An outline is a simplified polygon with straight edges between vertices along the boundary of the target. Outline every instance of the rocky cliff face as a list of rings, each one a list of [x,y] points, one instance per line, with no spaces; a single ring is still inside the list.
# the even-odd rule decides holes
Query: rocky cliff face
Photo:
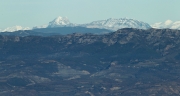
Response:
[[[23,37],[15,36],[0,36],[0,65],[1,75],[0,82],[2,91],[1,95],[21,95],[25,94],[29,96],[34,95],[52,95],[56,96],[63,95],[119,95],[125,96],[136,95],[140,96],[151,95],[159,96],[160,95],[179,95],[179,69],[180,67],[179,62],[180,54],[179,56],[180,41],[179,37],[180,35],[180,31],[167,29],[150,29],[146,30],[129,28],[125,28],[111,33],[101,35],[87,34],[77,34],[77,33],[61,36],[52,36],[48,37],[32,36]]]

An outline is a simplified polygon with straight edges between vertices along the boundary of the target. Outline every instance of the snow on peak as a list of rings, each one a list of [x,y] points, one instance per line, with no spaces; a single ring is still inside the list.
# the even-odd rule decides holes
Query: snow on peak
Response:
[[[165,29],[163,28],[176,29],[180,29],[180,21],[176,21],[174,22],[170,20],[166,20],[165,22],[159,22],[152,25],[151,24],[152,28]]]
[[[173,24],[171,23],[174,21],[168,20],[167,21],[166,20],[164,24],[166,25],[168,25]]]
[[[69,21],[67,17],[62,17],[60,16],[56,18],[53,21],[49,22],[48,28],[49,27],[60,27],[69,26],[67,27],[80,26],[90,28],[99,28],[103,29],[101,28],[112,30],[117,30],[123,28],[131,28],[146,29],[151,28],[151,26],[149,24],[136,20],[124,18],[117,19],[113,18],[111,18],[104,20],[93,21],[93,22],[85,24],[74,24]]]
[[[117,19],[113,18],[108,18],[110,19],[104,20],[94,21],[90,23],[84,25],[89,28],[103,28],[113,30],[117,30],[123,28],[131,28],[146,29],[151,28],[151,27],[148,23],[144,23],[144,22],[132,19],[122,18]]]
[[[32,29],[28,27],[16,26],[12,26],[14,27],[9,27],[3,30],[0,31],[3,32],[12,32],[20,30],[30,30]]]
[[[72,27],[79,26],[89,28],[94,28],[107,29],[115,31],[122,28],[133,28],[144,29],[148,29],[152,27],[147,23],[144,23],[144,22],[132,19],[124,18],[115,19],[117,18],[111,18],[104,20],[93,21],[93,22],[85,24],[77,24],[71,23],[67,17],[62,17],[60,16],[56,18],[50,22],[49,23],[48,25],[36,26],[32,28],[19,26],[9,27],[3,30],[0,30],[0,32],[7,32],[5,31],[11,32],[21,30],[28,30],[42,28],[46,28],[50,27],[48,28],[59,27]],[[164,24],[169,26],[169,24],[170,26],[172,22],[171,20],[167,20]],[[157,26],[162,23],[158,23],[154,26]],[[177,23],[176,25],[180,24],[180,22],[175,22]],[[176,27],[175,25],[174,27]]]
[[[52,21],[50,22],[49,23],[48,27],[60,27],[65,26],[72,25],[72,23],[70,23],[69,19],[66,17],[62,17],[60,16],[56,18]]]

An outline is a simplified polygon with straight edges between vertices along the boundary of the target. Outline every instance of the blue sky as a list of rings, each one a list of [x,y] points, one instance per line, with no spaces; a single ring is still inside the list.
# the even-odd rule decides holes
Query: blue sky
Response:
[[[92,21],[99,20],[101,20],[111,18],[123,18],[125,17],[135,19],[146,22],[150,24],[167,20],[169,19],[173,21],[177,21],[180,20],[180,0],[0,0],[0,29],[17,25],[20,25],[24,27],[34,27],[32,26],[47,24],[55,18],[59,16],[68,17],[71,22],[80,24],[83,23],[88,23]]]

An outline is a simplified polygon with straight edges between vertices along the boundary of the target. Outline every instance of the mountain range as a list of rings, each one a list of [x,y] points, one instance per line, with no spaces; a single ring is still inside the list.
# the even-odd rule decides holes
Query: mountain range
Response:
[[[180,92],[180,45],[180,30],[164,29],[146,29],[124,28],[116,31],[105,34],[90,34],[92,33],[81,34],[75,33],[66,35],[46,36],[48,37],[36,36],[27,36],[23,37],[19,36],[4,36],[0,35],[0,95],[3,96],[179,96]]]
[[[168,20],[164,22],[159,22],[152,25],[151,24],[152,28],[165,29],[163,28],[175,29],[179,29],[180,31],[180,21],[176,21],[174,22],[170,20]]]
[[[55,27],[60,27],[69,26],[67,27],[72,26],[70,27],[75,26],[80,26],[88,28],[94,28],[107,29],[115,31],[122,28],[134,28],[143,29],[147,29],[151,28],[149,24],[136,20],[124,18],[116,19],[110,18],[106,20],[102,20],[94,21],[90,23],[84,24],[74,24],[69,21],[68,18],[64,17],[59,17],[50,22],[49,23],[48,27],[52,28]]]
[[[12,32],[20,30],[28,30],[44,28],[48,28],[63,27],[80,27],[93,28],[106,29],[110,30],[115,31],[119,29],[126,28],[130,28],[147,29],[152,28],[163,29],[167,28],[172,29],[180,29],[180,21],[176,21],[174,22],[170,20],[164,21],[166,22],[161,22],[155,23],[151,25],[150,25],[147,23],[140,21],[132,19],[124,18],[114,19],[116,18],[110,18],[106,20],[99,20],[84,24],[79,24],[71,23],[67,17],[62,17],[60,16],[54,19],[55,20],[50,21],[48,25],[36,26],[33,27],[33,28],[18,26],[9,27],[5,29],[1,29],[0,32]]]
[[[80,27],[93,28],[106,29],[115,31],[122,28],[133,28],[144,29],[148,29],[152,27],[147,23],[144,23],[144,22],[132,19],[124,18],[116,19],[110,18],[106,20],[102,20],[94,21],[90,23],[83,24],[79,24],[71,23],[67,17],[60,17],[60,16],[54,19],[55,20],[50,21],[48,25],[36,26],[32,28],[27,27],[23,27],[19,26],[9,27],[3,30],[0,31],[5,32],[12,32],[20,30],[29,30],[43,28],[47,28],[64,27]]]

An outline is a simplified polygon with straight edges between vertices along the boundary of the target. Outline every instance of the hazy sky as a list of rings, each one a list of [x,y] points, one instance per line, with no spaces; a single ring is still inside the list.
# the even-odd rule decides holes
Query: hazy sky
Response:
[[[6,28],[7,27],[11,27],[16,25],[20,25],[24,27],[34,27],[32,26],[47,24],[55,18],[59,16],[68,17],[71,22],[80,24],[83,23],[88,23],[92,21],[99,20],[101,20],[111,18],[123,18],[125,17],[135,19],[146,22],[150,24],[167,20],[169,19],[173,21],[177,21],[180,20],[180,0],[0,0],[0,29]]]

